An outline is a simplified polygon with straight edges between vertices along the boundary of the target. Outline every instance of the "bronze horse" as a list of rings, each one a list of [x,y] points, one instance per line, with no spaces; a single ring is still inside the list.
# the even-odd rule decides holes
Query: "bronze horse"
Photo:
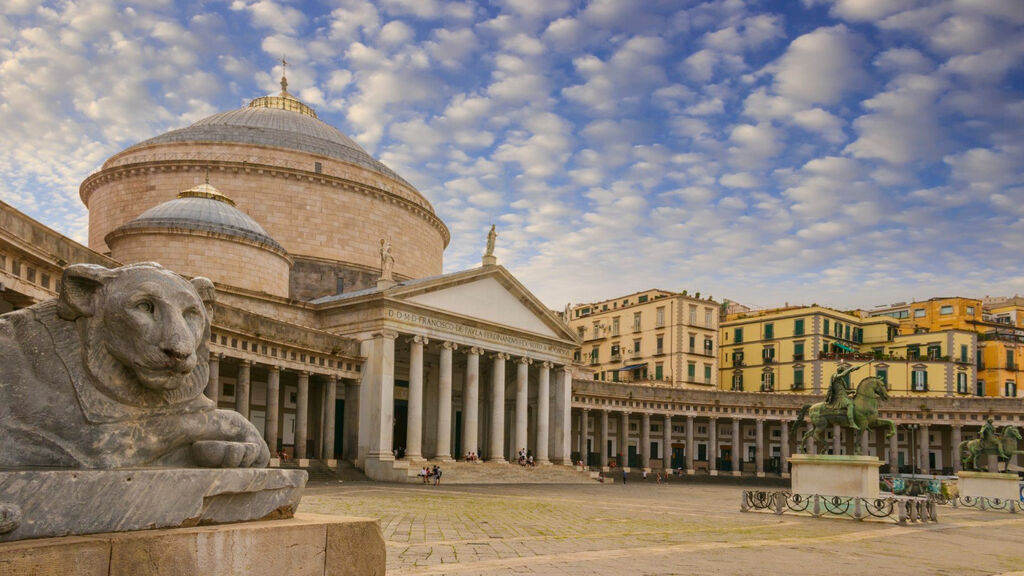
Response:
[[[896,433],[896,424],[892,421],[878,417],[878,400],[888,400],[889,395],[884,381],[876,377],[867,377],[859,382],[853,401],[854,407],[854,420],[859,428],[855,441],[855,454],[861,454],[861,436],[869,429],[874,428],[887,427],[885,439]],[[799,452],[806,452],[808,439],[815,439],[817,449],[825,442],[823,434],[830,426],[837,424],[850,428],[846,411],[830,409],[824,401],[811,404],[806,404],[801,407],[797,419],[791,426],[791,433],[795,435],[798,427],[807,415],[811,426],[801,438],[799,444]]]
[[[1002,428],[997,441],[1002,444],[1002,454],[1007,455],[1005,459],[1000,456],[1000,447],[992,443],[984,443],[981,438],[960,442],[959,451],[963,470],[980,470],[978,459],[980,455],[997,455],[998,460],[1008,463],[1014,455],[1024,453],[1024,451],[1017,450],[1017,442],[1023,438],[1017,426],[1007,426]]]

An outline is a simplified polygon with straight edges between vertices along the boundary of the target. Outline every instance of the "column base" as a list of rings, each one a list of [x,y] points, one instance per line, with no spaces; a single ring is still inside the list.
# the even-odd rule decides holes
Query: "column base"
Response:
[[[695,475],[696,471],[695,469],[687,469],[686,472],[686,474],[691,476],[694,475]]]
[[[310,464],[311,460],[307,458],[300,458],[294,460],[298,467],[302,468],[306,468],[310,467]]]
[[[453,463],[457,461],[449,455],[436,455],[432,460],[444,463]]]
[[[710,470],[709,473],[710,476],[717,476],[719,475],[719,471],[717,470]]]
[[[544,466],[551,466],[555,464],[549,460],[546,459],[542,460],[535,459],[535,465]]]
[[[485,461],[489,463],[508,464],[508,460],[507,460],[503,458],[490,458],[485,460]]]
[[[759,471],[755,473],[757,478],[762,478],[766,477],[765,472],[761,471]]]
[[[742,471],[735,470],[737,471],[731,471],[731,475],[735,477],[739,477],[742,476]]]
[[[428,459],[421,455],[414,455],[406,454],[404,459],[410,462],[424,462]]]
[[[787,479],[791,477],[791,474],[787,472],[784,472],[780,474],[781,478]]]
[[[320,461],[327,467],[331,469],[337,468],[338,464],[338,459],[321,459]]]

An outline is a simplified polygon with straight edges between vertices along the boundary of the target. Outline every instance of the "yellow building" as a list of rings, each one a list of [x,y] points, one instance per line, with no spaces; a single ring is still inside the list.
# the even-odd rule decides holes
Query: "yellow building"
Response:
[[[818,306],[792,307],[730,315],[720,324],[720,388],[725,390],[822,394],[826,391],[832,377],[841,366],[861,366],[850,376],[853,384],[868,376],[876,376],[886,381],[891,392],[900,395],[951,395],[972,393],[970,384],[977,378],[974,363],[977,345],[976,334],[966,330],[947,330],[926,333],[901,335],[899,321],[887,316],[863,317]]]
[[[661,381],[678,386],[690,384],[711,387],[718,386],[717,347],[719,305],[713,300],[684,292],[679,293],[653,289],[598,302],[577,305],[569,310],[569,325],[583,344],[577,351],[577,360],[589,365],[598,381]]]
[[[972,360],[976,365],[977,378],[973,382],[970,392],[978,396],[997,396],[1016,397],[1018,384],[1024,376],[1024,298],[1016,298],[986,302],[975,298],[951,297],[947,298],[933,298],[926,301],[896,304],[872,310],[867,313],[871,317],[888,316],[898,320],[901,334],[927,334],[951,330],[971,331],[977,334],[977,350]]]

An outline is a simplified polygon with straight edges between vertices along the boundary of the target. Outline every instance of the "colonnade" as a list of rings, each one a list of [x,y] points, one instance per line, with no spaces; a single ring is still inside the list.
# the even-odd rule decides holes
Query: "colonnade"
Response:
[[[645,469],[683,469],[690,474],[698,473],[764,476],[768,474],[788,475],[787,459],[796,451],[800,437],[806,432],[808,423],[802,423],[796,433],[791,435],[792,419],[746,415],[714,416],[695,414],[669,414],[625,408],[573,408],[573,456],[590,466],[607,468],[613,462],[618,466],[638,466]],[[922,423],[900,424],[898,433],[886,439],[884,429],[873,429],[862,435],[860,448],[863,454],[875,455],[885,462],[888,470],[926,474],[954,473],[960,470],[958,447],[962,440],[976,437],[981,425],[957,423],[946,424]],[[826,450],[833,454],[854,454],[855,434],[836,425],[827,434]],[[629,447],[637,447],[631,462]],[[651,430],[659,432],[652,443]]]

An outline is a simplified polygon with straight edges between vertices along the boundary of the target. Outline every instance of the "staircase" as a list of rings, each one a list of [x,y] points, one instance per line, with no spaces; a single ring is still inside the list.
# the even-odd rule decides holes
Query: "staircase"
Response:
[[[422,482],[421,478],[417,476],[421,468],[426,465],[432,468],[436,463],[442,471],[441,484],[575,484],[594,483],[589,472],[578,472],[574,467],[554,465],[526,467],[513,463],[505,464],[489,462],[478,463],[456,462],[408,462],[407,482]],[[401,460],[396,462],[396,469],[407,462]]]

